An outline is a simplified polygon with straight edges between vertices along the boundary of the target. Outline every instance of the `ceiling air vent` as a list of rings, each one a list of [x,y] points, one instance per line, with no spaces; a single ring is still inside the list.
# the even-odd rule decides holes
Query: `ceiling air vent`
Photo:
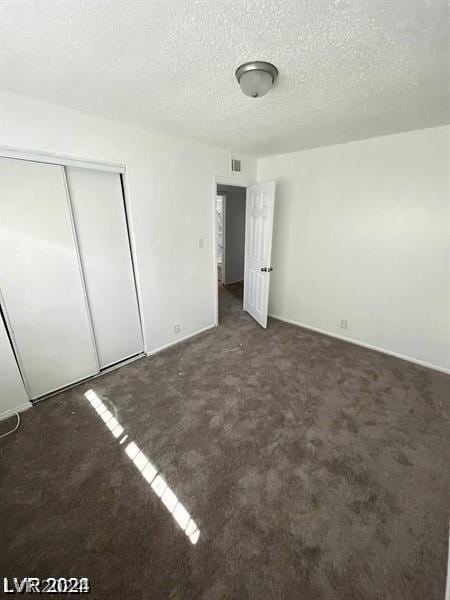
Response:
[[[241,172],[241,160],[236,158],[231,158],[231,172]]]

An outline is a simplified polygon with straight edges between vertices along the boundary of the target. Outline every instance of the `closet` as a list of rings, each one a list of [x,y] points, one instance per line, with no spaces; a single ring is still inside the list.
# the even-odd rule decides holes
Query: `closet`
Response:
[[[1,158],[0,239],[1,248],[0,285],[2,310],[16,359],[30,399],[35,399],[97,374],[101,370],[143,353],[143,341],[121,177],[121,173],[12,158]]]

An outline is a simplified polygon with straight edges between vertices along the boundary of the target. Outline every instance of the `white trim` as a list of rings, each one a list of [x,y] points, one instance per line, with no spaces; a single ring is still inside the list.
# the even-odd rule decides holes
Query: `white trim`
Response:
[[[256,184],[256,181],[250,180],[242,179],[238,177],[220,176],[214,176],[215,184],[215,189],[217,185],[228,185],[238,187],[244,187],[246,188]]]
[[[358,340],[333,333],[311,326],[299,322],[294,320],[282,317],[273,313],[269,313],[269,317],[294,325],[322,334],[375,351],[395,357],[415,364],[448,374],[450,374],[450,369],[436,365],[405,355],[387,350],[383,348],[365,343]]]
[[[151,351],[147,353],[147,356],[152,356],[162,351],[180,343],[198,335],[216,327],[216,324],[211,324],[193,333],[187,335],[174,341],[170,342]]]
[[[227,285],[232,285],[236,283],[243,283],[244,281],[244,279],[240,278],[242,279],[234,280],[236,281],[227,282],[226,286]]]
[[[33,399],[33,404],[35,404],[45,400],[53,396],[58,395],[81,385],[104,375],[110,372],[120,368],[140,359],[147,357],[143,351],[138,354],[124,359],[110,366],[106,367],[97,373],[79,380],[73,382],[65,386],[53,390],[47,393]]]
[[[105,367],[97,374],[92,377],[96,378],[113,371],[141,359],[146,357],[146,352],[142,351],[135,355],[131,355],[111,365]]]
[[[256,181],[243,179],[236,177],[213,176],[212,196],[213,200],[212,221],[213,241],[211,253],[213,268],[213,279],[212,279],[214,287],[212,291],[213,292],[215,320],[214,325],[217,327],[219,323],[218,288],[219,285],[217,267],[217,243],[216,220],[216,211],[215,211],[217,191],[217,185],[228,185],[247,188],[253,185],[256,185]]]
[[[28,402],[17,407],[6,411],[2,413],[0,413],[0,421],[5,419],[17,413],[27,410],[33,406],[31,402]]]
[[[135,285],[141,329],[142,340],[143,344],[143,351],[145,355],[148,347],[147,342],[145,322],[143,306],[143,300],[142,287],[138,263],[138,257],[135,238],[135,231],[133,213],[131,209],[131,194],[128,179],[128,173],[126,167],[121,175],[126,222],[127,220],[127,235],[129,242],[132,263],[133,277]]]
[[[43,151],[37,151],[6,146],[0,146],[0,155],[1,157],[38,162],[67,166],[99,170],[120,173],[125,173],[125,165],[113,163],[100,162],[90,159],[82,159],[72,156],[54,154]]]

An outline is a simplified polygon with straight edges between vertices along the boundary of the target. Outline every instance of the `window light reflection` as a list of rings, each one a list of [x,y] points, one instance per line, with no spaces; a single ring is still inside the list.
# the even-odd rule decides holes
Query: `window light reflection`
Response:
[[[162,476],[158,474],[158,470],[149,460],[134,441],[130,441],[125,447],[125,452],[155,493],[159,498],[189,539],[194,546],[197,543],[200,535],[200,531],[189,513],[165,481]],[[88,390],[84,395],[91,405],[102,419],[115,438],[118,439],[124,432],[124,428],[107,408],[102,401],[93,390]],[[118,441],[121,446],[128,440],[128,434],[126,434]]]

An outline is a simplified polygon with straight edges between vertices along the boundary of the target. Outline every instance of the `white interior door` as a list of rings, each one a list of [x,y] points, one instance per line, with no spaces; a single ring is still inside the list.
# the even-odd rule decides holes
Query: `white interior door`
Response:
[[[77,235],[100,366],[104,368],[143,351],[143,342],[127,227],[125,209],[120,177],[117,173],[70,167],[66,168],[68,185]]]
[[[246,205],[245,269],[244,282],[244,308],[263,328],[267,327],[268,304],[271,267],[271,256],[275,194],[275,182],[270,182],[247,188]]]
[[[68,201],[63,166],[1,158],[0,163],[1,183],[0,206],[0,240],[1,246],[0,285],[13,338],[30,397],[33,399],[97,373],[98,366]]]

